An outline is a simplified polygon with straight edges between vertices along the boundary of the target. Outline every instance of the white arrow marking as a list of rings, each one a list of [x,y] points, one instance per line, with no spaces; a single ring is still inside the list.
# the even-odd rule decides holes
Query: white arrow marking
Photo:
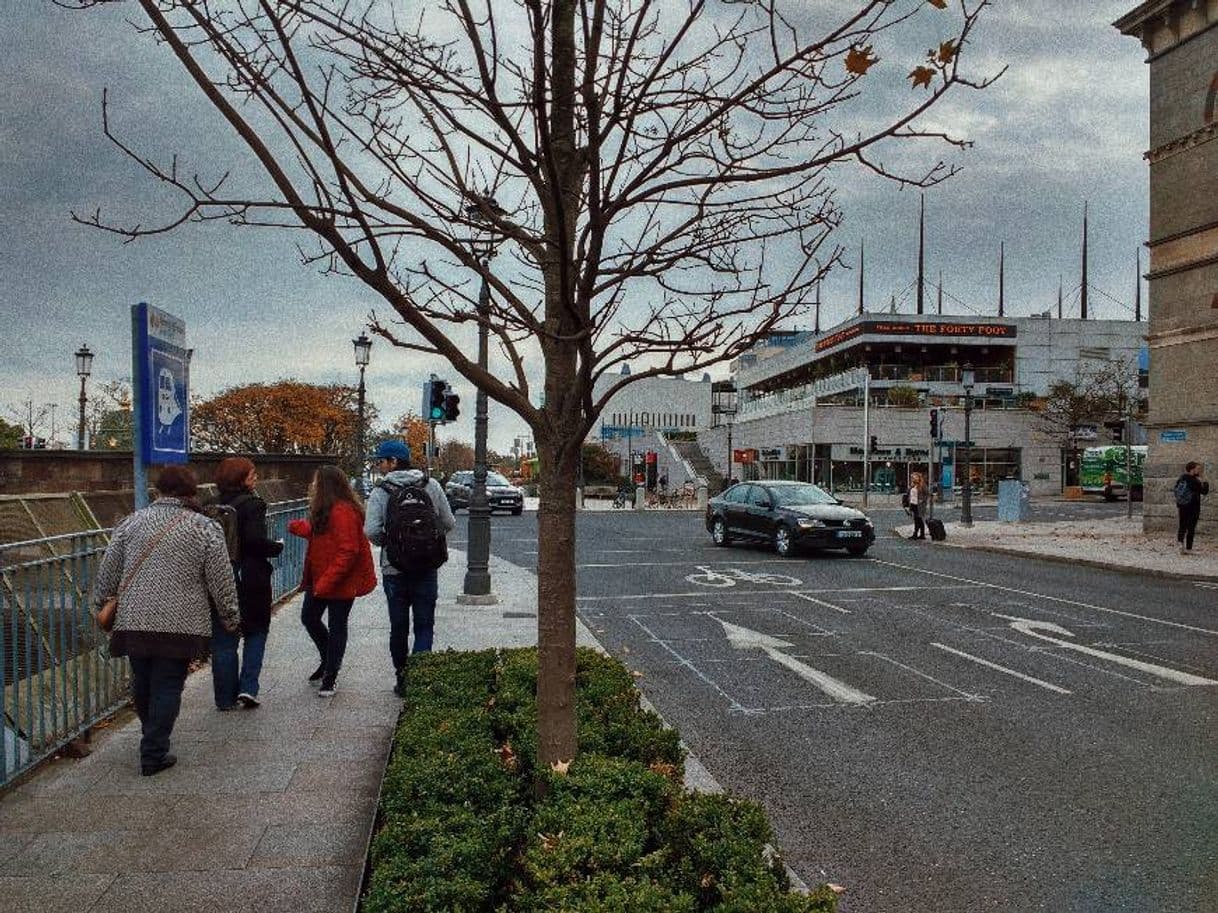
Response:
[[[1052,634],[1071,638],[1075,636],[1071,631],[1054,623],[1021,618],[994,613],[996,617],[1003,618],[1011,622],[1010,627],[1019,632],[1083,654],[1105,660],[1184,685],[1197,686],[1218,685],[1217,681],[1166,667],[1137,660],[1121,655],[1104,651],[1048,635]]]
[[[738,649],[761,649],[772,659],[821,690],[833,699],[846,703],[861,705],[873,702],[877,699],[785,654],[780,650],[793,648],[793,644],[775,637],[717,619],[723,627],[732,647]]]

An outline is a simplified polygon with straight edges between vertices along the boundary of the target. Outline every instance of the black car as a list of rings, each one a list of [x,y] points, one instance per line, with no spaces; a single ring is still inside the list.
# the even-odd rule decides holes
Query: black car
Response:
[[[705,522],[716,545],[725,546],[736,540],[772,543],[779,555],[786,556],[801,548],[843,548],[853,555],[863,555],[875,540],[874,525],[863,512],[844,505],[831,495],[815,485],[797,482],[762,481],[739,483],[708,502]]]
[[[513,485],[498,472],[488,471],[486,481],[487,500],[492,511],[509,511],[514,515],[520,515],[523,510],[523,491]],[[450,506],[454,512],[462,508],[469,509],[473,483],[473,470],[454,472],[446,484],[445,489]]]

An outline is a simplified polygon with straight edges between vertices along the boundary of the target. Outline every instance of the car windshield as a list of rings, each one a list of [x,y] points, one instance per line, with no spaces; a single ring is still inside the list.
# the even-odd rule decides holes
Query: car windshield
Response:
[[[835,498],[818,487],[810,484],[802,484],[800,485],[791,485],[775,486],[770,489],[778,506],[797,506],[831,504],[838,503]]]
[[[486,484],[494,486],[510,486],[511,483],[503,476],[496,472],[488,472],[487,477]]]

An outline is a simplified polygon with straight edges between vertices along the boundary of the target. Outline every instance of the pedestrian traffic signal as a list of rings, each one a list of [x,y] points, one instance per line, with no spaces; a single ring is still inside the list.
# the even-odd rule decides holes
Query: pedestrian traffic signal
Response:
[[[929,413],[930,421],[930,436],[933,438],[937,438],[939,433],[938,422],[938,409],[932,408]]]
[[[447,384],[444,389],[442,402],[443,404],[444,420],[447,422],[455,421],[459,415],[459,404],[460,398]]]
[[[429,422],[443,422],[445,418],[445,392],[447,385],[445,381],[433,379],[429,386],[429,401],[427,417]]]
[[[879,450],[878,439],[877,435],[870,435],[870,447],[869,452],[873,453]]]

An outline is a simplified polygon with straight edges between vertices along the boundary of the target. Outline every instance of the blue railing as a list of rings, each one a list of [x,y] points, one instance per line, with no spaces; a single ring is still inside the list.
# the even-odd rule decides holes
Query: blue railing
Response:
[[[90,601],[93,581],[112,530],[105,529],[50,537],[0,546],[0,700],[0,786],[8,782],[123,706],[129,698],[130,671],[126,659],[109,656],[108,639],[96,626]],[[284,551],[276,561],[272,581],[273,598],[278,600],[294,591],[301,579],[305,541],[287,534],[287,522],[307,514],[307,501],[291,501],[272,504],[267,516],[270,537],[285,539]]]

